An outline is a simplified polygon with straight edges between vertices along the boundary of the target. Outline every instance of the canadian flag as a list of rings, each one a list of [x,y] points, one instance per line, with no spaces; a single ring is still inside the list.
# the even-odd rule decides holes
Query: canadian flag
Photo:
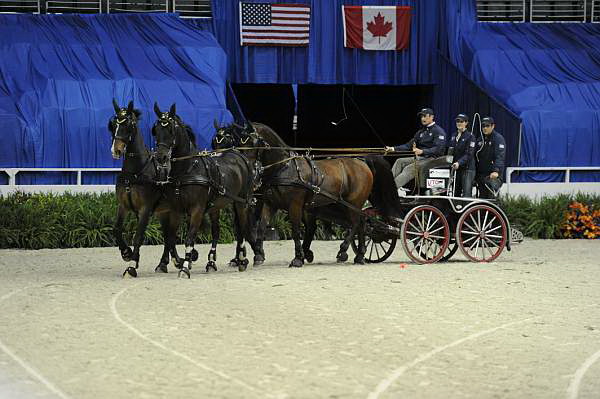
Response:
[[[411,7],[407,6],[342,6],[343,11],[344,33],[344,41],[345,47],[354,48],[361,48],[367,50],[401,50],[407,48],[409,43],[410,25],[410,15]]]

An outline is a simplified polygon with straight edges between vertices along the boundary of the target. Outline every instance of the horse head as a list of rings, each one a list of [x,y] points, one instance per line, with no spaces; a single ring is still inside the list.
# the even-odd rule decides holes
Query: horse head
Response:
[[[133,142],[137,133],[137,123],[141,115],[140,111],[134,109],[133,102],[131,100],[126,108],[120,107],[114,98],[113,103],[115,115],[110,118],[108,126],[112,139],[111,152],[114,159],[119,159],[125,153],[127,146]]]

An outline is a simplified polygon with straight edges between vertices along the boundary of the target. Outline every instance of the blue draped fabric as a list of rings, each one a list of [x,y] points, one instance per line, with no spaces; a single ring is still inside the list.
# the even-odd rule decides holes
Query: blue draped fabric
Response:
[[[212,25],[205,21],[189,21],[202,29],[212,29],[229,58],[228,79],[236,83],[260,83],[301,84],[306,83],[329,84],[384,84],[397,85],[430,84],[435,82],[437,36],[440,23],[439,0],[278,0],[279,3],[296,3],[311,4],[310,43],[309,47],[270,47],[240,46],[239,29],[239,2],[231,0],[212,0],[214,20]],[[413,7],[409,49],[402,51],[369,51],[345,48],[343,42],[342,5],[409,5]],[[263,2],[266,0],[244,0],[250,2]]]
[[[521,160],[520,166],[600,166],[600,74],[600,26],[596,24],[515,24],[473,23],[468,20],[474,9],[474,0],[462,0],[458,6],[465,11],[456,18],[448,18],[449,46],[448,51],[453,63],[488,93],[500,100],[523,121]],[[556,181],[562,179],[562,173],[529,173],[526,179],[532,181]],[[600,181],[599,173],[579,173],[573,177],[573,181]]]
[[[123,106],[133,99],[135,107],[142,111],[142,119],[139,125],[147,145],[152,146],[150,129],[156,117],[152,109],[155,100],[164,110],[176,102],[178,114],[194,129],[200,147],[210,147],[210,141],[214,133],[213,120],[228,124],[233,119],[226,106],[226,56],[212,34],[200,31],[174,15],[164,14],[138,15],[0,15],[0,129],[3,133],[3,144],[0,148],[0,166],[5,167],[117,167],[121,163],[112,159],[110,152],[111,142],[106,126],[113,113],[112,98]],[[41,179],[36,182],[56,182]]]

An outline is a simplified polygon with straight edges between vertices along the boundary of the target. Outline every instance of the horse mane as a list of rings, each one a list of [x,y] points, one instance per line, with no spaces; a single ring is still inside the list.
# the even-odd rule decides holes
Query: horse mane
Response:
[[[265,124],[253,122],[252,124],[258,133],[269,145],[283,147],[289,147],[281,137],[271,128]]]
[[[183,121],[179,115],[175,115],[175,117],[177,121],[181,126],[187,134],[190,141],[193,143],[194,147],[197,147],[196,138],[195,134],[194,133],[192,127],[183,122]]]

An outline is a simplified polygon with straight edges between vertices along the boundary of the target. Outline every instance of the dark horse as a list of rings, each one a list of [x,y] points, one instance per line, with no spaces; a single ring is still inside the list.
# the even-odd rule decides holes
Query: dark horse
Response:
[[[246,249],[243,244],[243,237],[249,237],[247,214],[252,197],[253,186],[258,173],[245,155],[235,150],[227,151],[216,155],[207,153],[199,154],[195,142],[195,137],[192,131],[176,114],[175,103],[168,112],[162,112],[156,103],[154,109],[158,119],[152,130],[157,144],[157,159],[161,167],[169,168],[168,200],[174,209],[179,209],[190,216],[190,223],[185,242],[186,251],[185,260],[180,263],[180,276],[184,273],[189,279],[192,262],[197,259],[197,253],[194,249],[195,238],[203,220],[204,214],[208,213],[211,221],[212,235],[212,245],[208,255],[207,272],[211,269],[216,270],[216,248],[219,238],[219,212],[226,206],[233,203],[238,241],[234,261],[240,272],[247,269]]]
[[[124,156],[122,169],[118,176],[116,186],[116,194],[118,205],[116,221],[114,227],[114,235],[124,261],[128,262],[135,261],[135,267],[130,266],[124,271],[123,276],[137,277],[137,270],[140,256],[139,251],[143,241],[146,228],[150,217],[153,212],[157,213],[162,227],[165,244],[163,253],[159,264],[154,270],[158,272],[167,272],[170,252],[176,265],[179,260],[175,247],[175,234],[168,234],[168,230],[174,230],[170,226],[170,214],[162,202],[162,190],[157,184],[157,179],[160,172],[153,157],[145,145],[142,137],[139,132],[138,123],[141,113],[133,107],[133,101],[130,101],[127,108],[120,108],[113,98],[115,114],[109,121],[108,128],[111,133],[112,139],[111,153],[114,159],[119,159]],[[123,239],[123,224],[127,212],[132,212],[138,217],[138,223],[133,243],[133,252]]]
[[[356,234],[359,241],[358,252],[353,262],[360,264],[364,264],[365,242],[364,219],[361,209],[368,198],[384,217],[400,217],[402,212],[398,198],[393,190],[394,182],[389,164],[383,157],[370,155],[362,159],[343,157],[313,161],[310,157],[299,155],[288,149],[289,147],[270,127],[259,123],[253,123],[242,129],[233,125],[224,132],[238,138],[240,143],[261,149],[253,152],[263,164],[262,185],[259,195],[262,208],[257,238],[258,253],[262,253],[262,241],[264,234],[264,228],[272,212],[278,209],[287,209],[292,226],[292,233],[295,244],[295,256],[289,267],[301,267],[305,259],[311,263],[314,257],[310,247],[316,228],[316,219],[320,218],[348,226],[349,229],[337,255],[338,263],[348,260],[347,249]],[[304,217],[305,228],[304,241],[300,242],[300,224]]]

